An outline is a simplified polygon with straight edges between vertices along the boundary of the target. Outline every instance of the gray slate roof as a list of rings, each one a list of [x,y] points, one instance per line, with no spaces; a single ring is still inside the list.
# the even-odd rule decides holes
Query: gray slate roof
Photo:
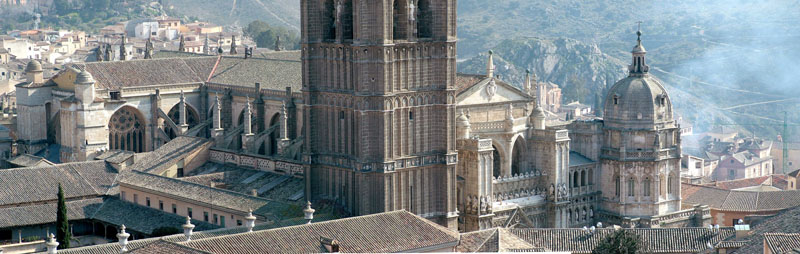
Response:
[[[166,253],[175,254],[205,254],[210,252],[202,251],[190,248],[186,246],[171,242],[162,240],[156,241],[129,251],[128,250],[127,254],[162,254]]]
[[[90,218],[117,225],[124,225],[130,230],[140,232],[146,234],[152,234],[154,230],[160,227],[171,227],[181,229],[183,224],[185,224],[186,218],[178,215],[120,200],[116,198],[109,198],[96,208],[96,212]],[[199,231],[219,228],[220,227],[206,222],[192,219],[192,223],[196,226],[195,230]]]
[[[254,88],[256,82],[261,83],[263,89],[281,90],[285,90],[287,86],[292,87],[292,91],[298,92],[302,89],[301,63],[299,53],[287,54],[282,54],[275,58],[282,58],[296,55],[297,59],[287,60],[283,60],[256,58],[245,59],[236,57],[223,57],[216,69],[209,82],[217,84],[249,87]]]
[[[53,163],[48,161],[42,157],[32,155],[28,154],[23,154],[10,159],[7,162],[16,166],[23,167],[30,167],[42,165],[52,165]]]

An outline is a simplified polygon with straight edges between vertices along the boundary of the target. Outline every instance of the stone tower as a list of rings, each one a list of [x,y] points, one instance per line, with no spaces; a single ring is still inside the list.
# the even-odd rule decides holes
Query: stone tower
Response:
[[[457,229],[456,188],[455,100],[456,48],[456,0],[387,0],[364,2],[349,0],[328,0],[316,1],[302,0],[301,4],[304,111],[305,160],[310,166],[306,175],[309,199],[333,199],[355,215],[359,215],[404,209],[420,215],[453,229]]]
[[[605,136],[600,154],[602,178],[603,209],[622,217],[647,217],[676,211],[680,209],[680,144],[679,129],[673,118],[672,105],[668,94],[660,80],[649,74],[649,68],[645,60],[646,51],[641,42],[641,32],[637,32],[637,43],[632,52],[633,60],[629,68],[629,76],[617,82],[609,91],[605,99],[603,129]]]

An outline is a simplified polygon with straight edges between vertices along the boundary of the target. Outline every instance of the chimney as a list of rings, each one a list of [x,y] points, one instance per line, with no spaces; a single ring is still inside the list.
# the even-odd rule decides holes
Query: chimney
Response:
[[[50,254],[56,254],[57,252],[57,247],[59,244],[59,242],[56,242],[55,237],[52,233],[50,233],[47,241],[45,244],[47,248],[47,253]]]
[[[191,223],[191,217],[187,216],[186,219],[187,219],[186,224],[182,225],[184,232],[185,237],[186,235],[186,242],[189,242],[193,233],[193,230],[195,227],[196,226]]]
[[[321,237],[320,238],[320,242],[325,248],[329,253],[338,253],[339,251],[339,247],[340,243],[336,240],[331,238]]]
[[[258,197],[258,193],[257,189],[251,189],[251,195],[255,197]]]
[[[117,239],[118,237],[120,248],[121,246],[120,253],[124,253],[128,251],[127,246],[128,240],[128,236],[129,238],[130,234],[126,233],[124,224],[122,225],[121,226],[120,233],[117,234]]]
[[[750,233],[750,227],[748,224],[744,224],[744,221],[740,218],[735,226],[734,224],[735,234],[735,239],[738,240],[744,240]]]
[[[250,209],[248,214],[245,218],[246,222],[246,224],[245,224],[248,229],[247,233],[248,232],[252,232],[255,225],[255,222],[256,218],[252,213],[252,209]],[[2,254],[1,252],[0,254]]]

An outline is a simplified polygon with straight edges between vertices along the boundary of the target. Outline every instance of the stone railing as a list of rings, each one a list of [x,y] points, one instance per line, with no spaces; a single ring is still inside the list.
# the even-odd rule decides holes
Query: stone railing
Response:
[[[570,190],[571,197],[572,196],[576,196],[591,193],[595,192],[595,185],[593,184],[589,184],[591,185],[587,185],[578,187],[572,187]]]
[[[541,188],[538,188],[538,184],[539,180],[542,175],[537,169],[535,171],[512,176],[510,177],[501,177],[493,179],[493,189],[494,201],[501,201],[523,197],[526,197],[545,193],[545,189]]]
[[[212,148],[210,152],[209,159],[211,162],[222,163],[230,163],[239,166],[252,168],[258,170],[283,174],[288,174],[298,176],[304,176],[304,165],[300,162],[279,158],[263,156],[259,155],[243,154],[231,151]]]
[[[472,123],[470,127],[473,132],[480,132],[489,131],[500,130],[504,130],[505,126],[505,121],[494,121],[492,122],[488,122]]]
[[[625,160],[657,160],[671,158],[680,158],[679,150],[676,148],[670,148],[662,149],[657,151],[652,149],[643,149],[641,150],[635,149],[624,151],[620,149],[604,147],[601,151],[601,157],[610,158],[620,159]]]
[[[222,92],[226,88],[233,90],[232,91],[241,95],[251,95],[256,94],[255,87],[236,86],[230,85],[225,85],[213,83],[208,83],[208,89],[210,90]],[[280,90],[265,89],[261,88],[261,94],[268,97],[279,98],[286,98],[286,91]],[[302,99],[302,94],[297,91],[292,91],[292,98],[298,99]]]

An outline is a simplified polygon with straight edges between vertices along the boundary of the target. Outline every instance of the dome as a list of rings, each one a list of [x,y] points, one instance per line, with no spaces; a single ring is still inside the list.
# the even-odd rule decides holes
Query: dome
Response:
[[[42,66],[40,62],[36,60],[31,60],[27,65],[25,69],[25,72],[33,72],[42,71]]]
[[[82,71],[77,75],[75,83],[78,84],[90,84],[95,83],[95,80],[94,80],[92,75],[87,71],[83,70],[85,71]]]
[[[632,75],[617,82],[609,91],[606,97],[604,111],[604,121],[606,126],[611,126],[629,129],[652,129],[655,125],[668,124],[673,123],[672,105],[667,92],[659,80],[650,75]]]

